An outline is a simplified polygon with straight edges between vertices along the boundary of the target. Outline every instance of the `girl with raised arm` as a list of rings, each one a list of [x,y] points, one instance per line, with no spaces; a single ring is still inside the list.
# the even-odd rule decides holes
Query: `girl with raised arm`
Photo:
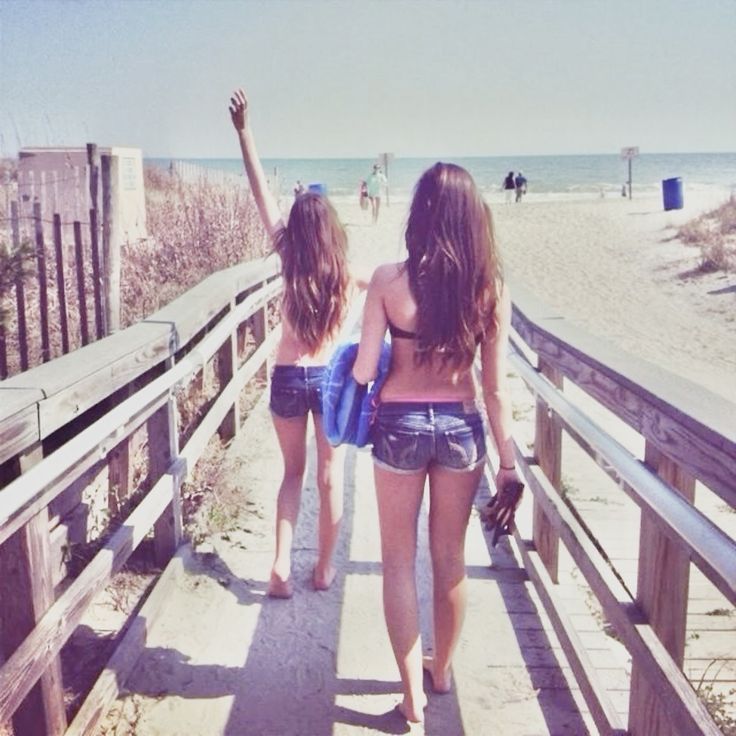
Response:
[[[332,346],[346,312],[350,282],[347,260],[347,240],[345,231],[327,197],[308,192],[296,197],[286,223],[268,187],[249,123],[249,103],[242,89],[233,93],[229,107],[232,121],[238,136],[246,172],[259,213],[281,262],[284,290],[281,304],[282,336],[277,349],[271,381],[270,410],[283,457],[284,473],[278,495],[276,522],[276,551],[268,589],[271,597],[288,598],[294,593],[291,575],[291,550],[298,514],[305,466],[308,417],[312,413],[317,447],[317,482],[320,498],[318,544],[318,558],[313,571],[313,587],[318,590],[327,590],[336,574],[332,561],[343,511],[343,490],[337,452],[327,441],[322,426],[321,381]]]
[[[505,359],[510,321],[510,295],[503,280],[489,210],[469,173],[454,164],[437,163],[421,176],[413,196],[405,234],[408,257],[404,262],[384,264],[376,269],[368,289],[360,346],[352,374],[359,384],[375,378],[379,353],[387,328],[392,336],[392,359],[372,431],[374,468],[382,546],[384,614],[403,687],[403,701],[397,706],[407,721],[422,722],[425,703],[422,666],[430,672],[435,692],[446,693],[451,689],[451,660],[458,641],[466,607],[464,544],[466,528],[486,456],[485,436],[472,369],[475,354],[480,350],[482,395],[501,466],[495,479],[498,489],[517,478],[511,433],[511,411],[505,376]],[[429,481],[429,532],[433,579],[434,656],[422,658],[415,570],[418,517],[427,477]]]

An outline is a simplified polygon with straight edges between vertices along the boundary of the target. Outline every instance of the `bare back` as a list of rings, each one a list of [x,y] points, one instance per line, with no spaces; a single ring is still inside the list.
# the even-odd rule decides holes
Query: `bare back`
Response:
[[[453,401],[473,399],[477,393],[470,369],[459,371],[448,366],[443,368],[439,359],[419,366],[414,359],[416,340],[412,338],[393,336],[392,341],[392,355],[391,370],[381,393],[381,401]],[[412,333],[416,330],[417,306],[409,286],[408,273],[404,263],[382,265],[378,285],[387,324],[391,324],[403,331]]]

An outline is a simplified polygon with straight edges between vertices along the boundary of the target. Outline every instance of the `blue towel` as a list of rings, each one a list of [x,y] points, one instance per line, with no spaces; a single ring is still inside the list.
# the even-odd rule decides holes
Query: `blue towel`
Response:
[[[390,364],[390,343],[384,342],[379,360],[377,377],[369,387],[356,382],[352,375],[352,370],[358,351],[358,342],[342,343],[337,347],[326,368],[323,380],[323,425],[326,436],[331,445],[352,444],[361,447],[368,443],[370,430],[377,409],[379,393],[387,377]]]

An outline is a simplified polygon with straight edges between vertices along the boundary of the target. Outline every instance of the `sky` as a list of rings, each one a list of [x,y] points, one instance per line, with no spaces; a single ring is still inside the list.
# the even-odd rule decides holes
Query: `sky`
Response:
[[[381,0],[0,0],[0,156],[14,156],[20,146],[130,145],[142,148],[145,157],[231,158],[240,155],[226,108],[231,90],[243,86],[250,100],[252,125],[262,157],[372,157],[385,150],[399,156],[517,155],[618,153],[623,146],[638,146],[642,152],[736,152],[736,1],[732,0]]]

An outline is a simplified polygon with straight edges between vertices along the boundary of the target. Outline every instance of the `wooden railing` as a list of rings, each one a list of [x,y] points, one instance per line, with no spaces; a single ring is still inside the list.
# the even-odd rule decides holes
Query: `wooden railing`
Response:
[[[732,605],[736,602],[736,542],[693,505],[696,480],[721,497],[732,510],[736,503],[736,406],[691,383],[617,351],[582,332],[515,286],[511,364],[536,397],[534,449],[531,453],[519,438],[516,443],[517,455],[534,498],[533,545],[525,544],[517,532],[516,541],[525,565],[543,601],[601,734],[630,733],[634,736],[721,733],[683,672],[690,565],[695,564]],[[636,594],[630,593],[597,539],[592,539],[582,516],[561,493],[563,430],[640,506],[641,520]],[[559,542],[563,543],[632,658],[628,725],[621,723],[556,593]],[[562,382],[572,382],[643,437],[645,450],[641,459],[632,454],[568,399]]]
[[[93,600],[152,530],[157,559],[164,565],[179,543],[181,531],[180,488],[215,433],[231,438],[240,428],[239,399],[243,388],[260,372],[280,333],[268,330],[268,306],[281,289],[276,266],[272,260],[221,271],[140,324],[0,384],[0,633],[5,660],[0,667],[0,725],[12,719],[16,735],[90,733],[112,699],[132,662],[118,663],[114,677],[100,678],[70,725],[66,720],[59,654]],[[736,597],[736,544],[692,505],[695,478],[733,507],[736,503],[736,440],[733,423],[734,407],[704,391],[611,349],[578,331],[515,288],[513,367],[537,396],[534,452],[518,441],[517,452],[526,481],[534,496],[534,545],[517,542],[601,733],[643,735],[720,733],[682,671],[689,565],[695,563],[732,604]],[[641,508],[642,522],[637,593],[632,597],[580,519],[560,496],[563,430],[585,449]],[[621,722],[554,590],[560,539],[583,574],[634,662],[628,726]],[[643,459],[633,456],[570,402],[561,388],[564,379],[579,386],[638,432],[647,443]],[[67,576],[67,551],[77,543],[91,502],[82,493],[91,488],[103,496],[111,522],[99,535],[99,550],[77,576]],[[189,427],[181,426],[177,402],[187,386],[202,395],[200,418]],[[216,388],[204,397],[203,385],[216,377]],[[145,457],[145,473],[135,463],[141,452]]]
[[[258,374],[264,375],[265,363],[278,338],[279,328],[269,331],[268,306],[282,289],[274,258],[218,272],[140,324],[0,383],[0,642],[0,726],[12,722],[16,736],[90,732],[118,691],[108,681],[97,684],[71,725],[67,724],[59,652],[80,622],[93,599],[108,583],[152,530],[156,558],[162,566],[170,559],[181,540],[180,488],[216,432],[225,440],[238,432],[241,390]],[[75,577],[68,576],[68,551],[86,540],[97,552]],[[87,521],[91,515],[89,488],[103,500],[102,516],[111,519],[91,540]],[[188,392],[190,400],[199,399],[199,420],[180,427],[179,399]],[[203,386],[216,384],[206,396]]]

